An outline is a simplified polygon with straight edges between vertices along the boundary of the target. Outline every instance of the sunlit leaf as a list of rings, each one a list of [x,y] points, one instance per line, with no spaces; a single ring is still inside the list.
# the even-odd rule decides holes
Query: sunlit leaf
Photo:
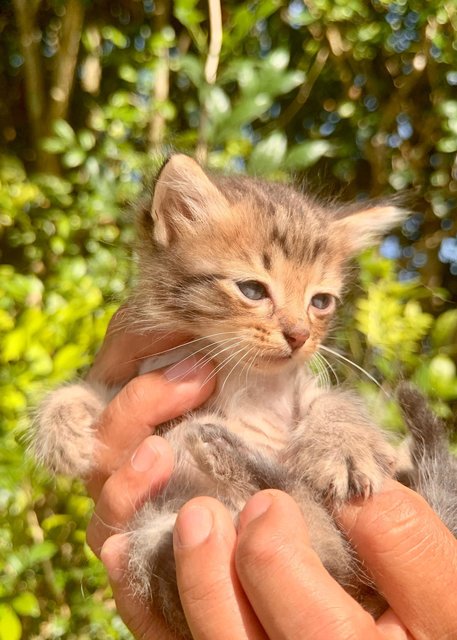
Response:
[[[12,608],[5,604],[0,604],[0,640],[20,640],[22,633],[22,628],[20,620]]]
[[[285,160],[284,167],[291,170],[302,169],[309,167],[316,163],[317,161],[331,150],[332,146],[330,142],[323,140],[312,140],[297,145],[290,150]]]
[[[36,618],[40,616],[40,608],[38,600],[36,596],[29,591],[27,592],[23,592],[17,596],[12,600],[12,605],[17,613],[23,616],[35,617]]]

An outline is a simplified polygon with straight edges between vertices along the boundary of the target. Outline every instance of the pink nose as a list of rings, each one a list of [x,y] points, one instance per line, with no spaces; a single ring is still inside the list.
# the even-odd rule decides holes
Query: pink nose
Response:
[[[310,334],[308,330],[300,326],[296,326],[289,329],[283,332],[284,337],[288,343],[293,352],[303,346],[309,338]]]

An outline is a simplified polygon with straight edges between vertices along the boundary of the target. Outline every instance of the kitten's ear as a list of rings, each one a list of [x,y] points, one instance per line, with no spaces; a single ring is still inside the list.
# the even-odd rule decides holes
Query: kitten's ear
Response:
[[[409,212],[393,205],[380,205],[374,206],[354,212],[348,212],[334,222],[333,229],[342,239],[346,250],[351,254],[355,254],[377,243],[382,236],[391,229],[397,226],[408,217]]]
[[[172,156],[163,167],[156,182],[153,198],[151,214],[154,224],[153,236],[156,241],[163,246],[168,246],[177,236],[194,234],[200,223],[206,223],[212,219],[216,219],[228,211],[228,202],[217,188],[209,179],[197,162],[185,155],[178,154]]]

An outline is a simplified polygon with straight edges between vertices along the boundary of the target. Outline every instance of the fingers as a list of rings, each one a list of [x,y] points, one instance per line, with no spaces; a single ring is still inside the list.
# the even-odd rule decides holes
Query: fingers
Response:
[[[103,487],[87,530],[87,542],[96,555],[100,554],[101,547],[109,536],[120,530],[124,530],[126,525],[145,501],[158,493],[163,485],[168,481],[173,469],[173,453],[167,442],[162,438],[155,436],[151,436],[142,442],[131,458],[121,468],[108,478]]]
[[[101,558],[107,569],[118,613],[135,638],[143,640],[176,640],[175,635],[170,633],[167,629],[163,617],[159,612],[155,612],[151,607],[145,606],[144,602],[136,598],[133,593],[127,570],[128,562],[128,536],[119,534],[108,538],[101,551]]]
[[[242,585],[268,637],[272,640],[288,638],[305,638],[309,640],[353,640],[363,638],[374,640],[382,637],[376,629],[374,621],[330,576],[309,544],[305,522],[298,507],[291,497],[278,491],[268,490],[257,494],[250,499],[241,514],[236,555],[236,568]]]
[[[110,322],[104,342],[95,359],[94,363],[87,376],[87,381],[92,383],[96,382],[111,386],[125,383],[137,374],[139,365],[146,358],[150,356],[172,348],[186,341],[189,337],[184,335],[152,332],[135,333],[132,313],[125,304],[114,314]]]
[[[199,365],[197,357],[188,358],[164,371],[148,373],[133,379],[121,390],[104,411],[97,426],[99,445],[97,453],[96,472],[87,483],[89,491],[94,499],[98,496],[102,486],[111,473],[129,459],[140,443],[151,434],[157,425],[173,419],[202,404],[209,396],[213,390],[215,381],[211,375],[212,369],[211,364]]]
[[[236,539],[236,532],[229,512],[213,498],[203,497],[192,500],[183,507],[178,516],[174,534],[174,545],[179,592],[188,623],[194,640],[266,640],[266,636],[255,616],[240,586],[234,567],[234,551]]]
[[[393,481],[388,481],[383,492],[364,503],[345,507],[340,516],[340,521],[359,554],[366,564],[379,589],[385,596],[392,608],[416,639],[433,638],[437,640],[454,637],[457,629],[457,608],[448,605],[450,594],[457,594],[457,542],[432,510],[419,495]]]

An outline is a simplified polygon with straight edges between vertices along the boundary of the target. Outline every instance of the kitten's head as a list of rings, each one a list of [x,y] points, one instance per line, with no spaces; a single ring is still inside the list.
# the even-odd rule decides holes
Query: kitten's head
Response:
[[[140,276],[135,305],[142,318],[155,328],[188,333],[195,336],[209,338],[214,345],[213,359],[248,362],[257,368],[274,369],[298,358],[310,359],[324,338],[342,292],[348,263],[353,255],[373,243],[385,232],[403,219],[406,212],[389,205],[347,210],[335,207],[325,207],[289,186],[241,177],[209,177],[193,159],[183,155],[174,155],[165,164],[156,181],[152,204],[143,208],[140,217]]]

